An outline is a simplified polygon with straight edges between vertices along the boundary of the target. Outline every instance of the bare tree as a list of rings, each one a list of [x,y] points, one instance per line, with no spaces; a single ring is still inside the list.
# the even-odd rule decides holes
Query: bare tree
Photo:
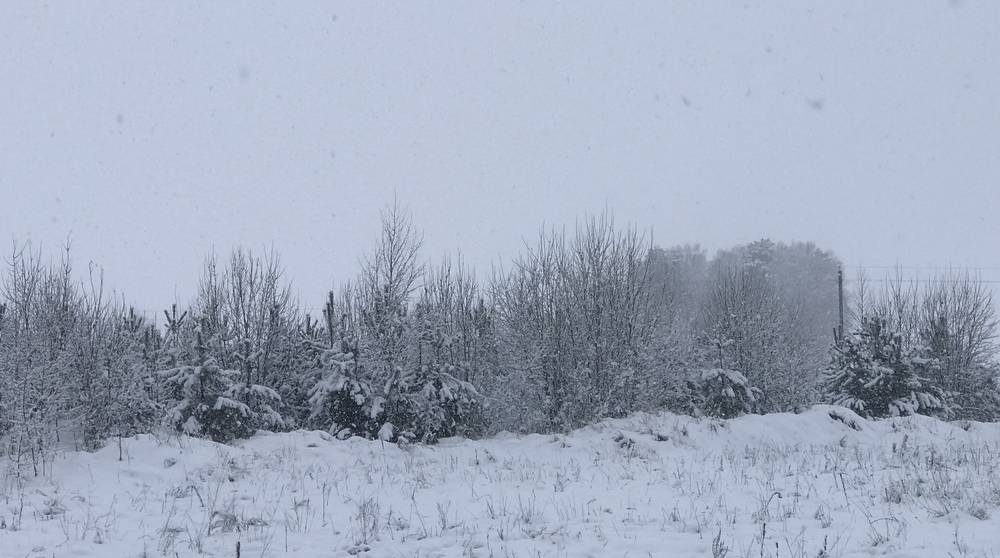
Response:
[[[777,369],[783,368],[781,336],[784,332],[783,317],[773,288],[760,271],[736,265],[730,265],[718,270],[707,300],[706,315],[710,345],[716,350],[716,367],[736,370],[744,374],[754,385],[762,383]]]
[[[406,331],[404,320],[409,309],[411,297],[424,273],[424,266],[417,261],[422,242],[422,235],[415,229],[410,216],[396,202],[382,213],[380,238],[372,255],[363,262],[361,276],[357,285],[358,303],[361,309],[360,315],[361,325],[368,346],[363,349],[377,378],[377,384],[387,386],[389,391],[386,395],[391,404],[400,369],[405,363],[406,342],[404,335]]]
[[[996,338],[997,318],[992,292],[976,277],[967,272],[954,272],[934,278],[922,296],[922,313],[921,318],[923,334],[931,344],[932,352],[944,360],[945,368],[957,377],[962,371],[985,366],[992,362],[997,353]]]
[[[74,380],[70,366],[73,348],[74,322],[78,314],[76,291],[72,283],[68,249],[59,265],[43,266],[40,253],[31,252],[31,245],[15,246],[8,262],[8,274],[2,288],[6,308],[0,358],[0,390],[5,394],[0,404],[0,434],[7,432],[8,453],[17,471],[29,458],[34,475],[39,474],[39,466],[45,465],[51,443],[58,440],[60,419],[76,403],[69,388]]]
[[[499,367],[511,376],[513,405],[531,422],[540,421],[538,428],[553,429],[567,428],[599,418],[621,415],[648,404],[651,378],[646,355],[656,320],[649,288],[648,240],[634,229],[618,231],[610,214],[586,220],[569,241],[559,231],[542,232],[537,244],[516,260],[510,273],[496,275],[491,289],[497,312],[502,361]]]
[[[495,394],[503,400],[493,409],[504,413],[495,419],[503,428],[526,429],[532,431],[562,427],[563,408],[567,398],[567,361],[570,356],[565,309],[562,300],[566,287],[560,282],[560,270],[566,267],[562,261],[566,256],[563,234],[542,230],[535,247],[527,247],[524,253],[514,260],[511,272],[496,272],[491,287],[492,298],[497,309],[498,331],[501,345],[500,368],[506,376],[505,381],[508,392]]]

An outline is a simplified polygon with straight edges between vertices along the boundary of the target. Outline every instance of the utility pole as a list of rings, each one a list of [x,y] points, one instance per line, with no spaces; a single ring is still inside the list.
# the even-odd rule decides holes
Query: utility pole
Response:
[[[837,334],[837,341],[838,345],[843,339],[844,333],[844,305],[843,282],[843,273],[842,268],[838,268],[838,294],[839,316],[839,324]]]

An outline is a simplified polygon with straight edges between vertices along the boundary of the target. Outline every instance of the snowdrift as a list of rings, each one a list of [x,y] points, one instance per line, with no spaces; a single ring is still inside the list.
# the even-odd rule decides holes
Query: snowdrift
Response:
[[[801,413],[743,417],[727,421],[647,413],[603,422],[563,435],[500,435],[484,440],[446,439],[436,446],[404,446],[355,438],[339,442],[324,432],[263,433],[232,447],[187,437],[145,435],[125,440],[121,462],[116,442],[95,453],[68,452],[56,455],[42,477],[18,478],[9,469],[0,486],[0,557],[236,556],[237,543],[242,556],[687,556],[822,557],[845,556],[991,556],[1000,543],[997,507],[1000,503],[1000,425],[978,423],[949,423],[918,416],[870,422],[841,407],[817,406]]]

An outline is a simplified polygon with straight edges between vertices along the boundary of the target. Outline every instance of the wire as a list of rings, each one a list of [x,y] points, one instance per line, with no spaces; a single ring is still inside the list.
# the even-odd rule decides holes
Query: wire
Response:
[[[996,271],[1000,271],[1000,266],[915,266],[893,265],[855,265],[853,266],[844,266],[845,269],[852,268],[888,269],[892,270],[898,269],[907,270],[952,271],[989,270]]]
[[[946,278],[936,279],[902,278],[897,281],[904,283],[956,283],[965,282],[966,280],[962,278],[950,279]],[[896,283],[897,279],[876,278],[874,279],[866,278],[861,280],[844,277],[845,282],[857,282],[862,281],[866,283]],[[970,278],[968,282],[978,284],[1000,284],[1000,280],[983,280]]]

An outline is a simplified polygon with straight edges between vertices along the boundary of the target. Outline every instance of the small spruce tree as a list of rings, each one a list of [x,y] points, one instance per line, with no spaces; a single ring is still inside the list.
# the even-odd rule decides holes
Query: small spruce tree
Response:
[[[832,362],[827,373],[825,386],[829,401],[847,407],[866,417],[904,416],[914,414],[947,415],[946,394],[930,380],[937,363],[935,359],[926,357],[926,349],[906,349],[902,335],[890,329],[885,319],[877,317],[863,319],[860,328],[834,346]]]
[[[322,352],[319,364],[319,379],[309,392],[309,403],[311,407],[310,422],[339,436],[357,435],[365,437],[371,437],[376,431],[375,416],[377,412],[371,387],[364,377],[356,353],[345,346],[338,349],[329,349]]]
[[[719,368],[702,370],[699,378],[695,381],[688,383],[688,388],[691,395],[691,400],[695,414],[702,414],[719,418],[732,418],[743,414],[755,412],[761,392],[758,388],[751,386],[746,377],[738,371]]]
[[[232,390],[239,376],[239,371],[223,370],[213,358],[206,358],[200,332],[197,336],[198,365],[182,365],[159,373],[174,403],[166,412],[166,421],[179,432],[194,436],[206,437],[218,442],[227,442],[237,438],[246,438],[252,434],[254,421],[248,406],[233,397]]]

